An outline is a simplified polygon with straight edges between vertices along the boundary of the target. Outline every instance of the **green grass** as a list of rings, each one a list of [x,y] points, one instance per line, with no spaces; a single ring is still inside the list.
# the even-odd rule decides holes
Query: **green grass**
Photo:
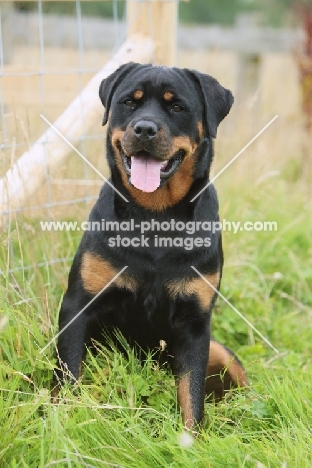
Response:
[[[84,380],[74,389],[64,388],[59,405],[51,405],[49,391],[53,368],[53,344],[41,355],[40,350],[48,343],[57,329],[57,313],[67,278],[69,263],[62,263],[9,274],[8,269],[14,266],[30,265],[53,258],[72,256],[82,233],[41,233],[37,221],[19,218],[10,224],[10,230],[1,237],[0,267],[5,275],[1,276],[0,345],[0,428],[0,467],[99,467],[106,466],[139,468],[166,467],[275,467],[284,468],[312,466],[311,442],[312,360],[312,337],[311,318],[312,300],[311,201],[305,201],[305,188],[300,181],[283,179],[263,181],[255,191],[248,182],[228,175],[221,176],[217,184],[220,198],[221,216],[232,221],[275,220],[278,224],[278,232],[224,232],[225,268],[221,291],[274,345],[280,353],[276,354],[219,298],[212,322],[214,336],[237,352],[248,370],[252,385],[248,391],[237,392],[216,406],[206,403],[204,428],[199,438],[189,446],[183,442],[181,419],[172,376],[149,357],[145,365],[141,366],[129,348],[125,357],[113,350],[100,348],[97,357],[89,355],[84,370]]]

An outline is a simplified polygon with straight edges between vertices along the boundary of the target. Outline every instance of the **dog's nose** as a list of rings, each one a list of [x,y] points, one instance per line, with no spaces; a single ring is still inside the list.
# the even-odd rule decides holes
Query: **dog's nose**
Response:
[[[141,140],[142,142],[146,142],[150,140],[156,136],[159,130],[157,126],[154,122],[146,120],[139,120],[134,126],[134,132],[137,138]]]

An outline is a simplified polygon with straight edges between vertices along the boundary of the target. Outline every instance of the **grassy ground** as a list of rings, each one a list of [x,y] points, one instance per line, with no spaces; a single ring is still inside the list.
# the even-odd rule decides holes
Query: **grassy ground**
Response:
[[[52,337],[56,329],[57,312],[69,265],[59,264],[11,274],[7,273],[10,239],[15,253],[25,265],[32,264],[31,259],[42,259],[51,240],[37,231],[35,222],[24,232],[19,224],[12,224],[10,235],[2,237],[1,267],[5,275],[1,281],[2,300],[0,345],[1,361],[0,368],[1,414],[0,466],[67,466],[72,467],[93,466],[150,467],[162,466],[183,467],[187,466],[206,467],[306,467],[312,465],[311,444],[311,408],[312,332],[310,327],[312,299],[311,225],[307,222],[311,203],[304,204],[302,183],[279,180],[274,182],[266,180],[253,193],[247,184],[240,187],[238,196],[234,183],[226,188],[220,183],[221,206],[225,206],[224,218],[234,220],[273,220],[278,222],[278,232],[254,232],[224,233],[226,264],[221,292],[274,344],[280,353],[276,354],[261,341],[231,309],[219,300],[214,314],[213,325],[214,336],[237,351],[248,369],[252,385],[249,391],[236,394],[217,406],[206,404],[204,429],[200,438],[188,447],[182,436],[182,428],[172,377],[150,359],[142,369],[129,349],[128,359],[113,351],[101,350],[97,359],[89,355],[83,382],[73,394],[69,389],[58,406],[53,406],[49,399],[49,386],[53,365],[53,345],[41,356],[40,351]],[[54,234],[53,244],[60,256],[67,256],[75,250],[80,234]]]
[[[125,357],[111,349],[99,349],[98,357],[88,356],[82,382],[74,390],[66,389],[59,405],[50,404],[49,388],[53,369],[53,344],[41,355],[40,350],[49,342],[57,328],[57,312],[66,284],[70,261],[10,272],[10,268],[27,266],[57,258],[67,258],[73,255],[81,236],[80,232],[41,232],[38,219],[47,219],[46,211],[39,215],[11,217],[8,230],[0,236],[0,395],[0,467],[98,467],[106,466],[142,468],[165,467],[252,467],[305,468],[312,465],[311,442],[311,412],[312,330],[310,324],[312,309],[311,199],[308,192],[310,184],[300,174],[300,133],[293,109],[286,112],[284,104],[294,102],[293,93],[283,94],[275,80],[263,98],[257,121],[251,124],[252,109],[244,112],[245,120],[238,120],[235,111],[220,131],[214,166],[214,174],[277,112],[281,116],[272,128],[226,172],[216,182],[220,200],[221,217],[231,221],[277,221],[277,232],[224,232],[225,268],[221,291],[235,307],[271,341],[280,353],[275,353],[219,298],[212,323],[214,337],[235,350],[246,366],[252,385],[248,391],[235,393],[217,406],[206,403],[204,428],[199,438],[193,442],[183,432],[173,379],[169,372],[157,366],[151,357],[142,368],[129,349]],[[86,210],[83,204],[81,210],[70,211],[70,219],[84,219]],[[279,74],[280,61],[267,57],[266,61]],[[72,198],[71,188],[63,192],[64,199]],[[272,102],[269,92],[280,98]],[[269,76],[264,73],[263,82],[269,82]],[[181,64],[185,65],[188,59],[185,54]]]

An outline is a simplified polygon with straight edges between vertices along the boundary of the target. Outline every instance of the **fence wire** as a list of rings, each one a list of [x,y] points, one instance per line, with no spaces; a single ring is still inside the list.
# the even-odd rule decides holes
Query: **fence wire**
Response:
[[[14,120],[14,106],[10,106],[5,98],[1,79],[21,79],[25,80],[37,79],[37,88],[40,102],[36,104],[35,108],[44,115],[47,108],[47,100],[46,79],[63,76],[64,80],[76,78],[78,82],[77,91],[79,97],[85,85],[85,75],[96,74],[104,64],[105,59],[95,67],[91,67],[86,64],[86,56],[83,27],[85,18],[82,12],[82,4],[80,0],[75,1],[75,23],[76,46],[69,46],[79,56],[79,66],[74,68],[62,67],[55,68],[57,64],[49,62],[45,41],[45,20],[48,16],[43,13],[43,0],[38,0],[35,11],[37,28],[31,32],[34,36],[33,42],[36,43],[35,36],[38,36],[37,46],[39,58],[36,68],[19,70],[11,66],[11,60],[15,45],[11,43],[8,28],[14,27],[14,19],[28,14],[18,12],[9,4],[0,6],[0,121],[1,125],[0,140],[0,177],[4,176],[7,169],[17,160],[19,156],[36,142],[37,138],[32,138],[33,132],[30,133],[26,139],[20,138],[7,128],[12,112]],[[43,217],[47,221],[55,219],[51,210],[51,208],[81,205],[85,205],[84,217],[87,217],[90,209],[90,201],[97,199],[97,194],[91,193],[90,189],[103,184],[95,179],[85,161],[81,160],[78,164],[82,166],[82,172],[79,179],[75,178],[64,179],[64,184],[50,173],[48,157],[46,149],[47,141],[42,144],[45,155],[44,203],[30,204],[25,201],[25,206],[18,208],[9,208],[1,213],[0,216],[5,218],[5,224],[8,233],[10,221],[15,219],[17,214],[22,213]],[[57,258],[57,250],[52,243],[49,255],[51,260],[39,262],[33,265],[20,266],[14,252],[13,241],[9,238],[9,267],[6,273],[13,273],[17,271],[25,271],[38,267],[73,261],[71,257]],[[114,40],[111,49],[106,51],[112,56],[126,38],[125,9],[119,17],[117,5],[118,0],[112,0]],[[100,142],[102,146],[102,156],[104,160],[104,134],[88,134],[83,112],[81,112],[83,123],[83,133],[72,142],[82,154],[87,156],[88,152],[86,142]],[[80,197],[72,197],[66,189],[61,200],[55,200],[53,194],[53,188],[55,184],[62,186],[84,186],[84,195]],[[55,31],[55,35],[66,33],[63,31]],[[33,11],[29,14],[33,18]],[[56,87],[53,92],[58,92]],[[5,273],[0,270],[0,275]],[[27,124],[32,125],[31,120]],[[83,103],[81,99],[81,108]]]
[[[105,171],[105,131],[101,131],[101,116],[97,127],[90,129],[84,118],[82,92],[86,84],[118,50],[127,37],[126,13],[117,8],[118,0],[111,0],[112,20],[87,17],[83,12],[83,0],[74,0],[75,16],[46,14],[43,7],[47,0],[37,0],[34,10],[27,12],[18,11],[12,2],[0,2],[0,180],[24,152],[34,145],[47,128],[39,114],[45,115],[53,123],[76,97],[80,98],[80,113],[76,119],[82,119],[82,133],[70,139],[71,143],[101,171]],[[246,27],[239,20],[231,29],[214,26],[179,27],[177,40],[179,53],[178,64],[182,67],[196,68],[215,77],[226,87],[232,90],[235,96],[235,107],[222,126],[232,126],[232,138],[223,152],[233,154],[230,144],[235,146],[235,138],[239,138],[237,152],[261,127],[258,122],[266,123],[278,111],[282,119],[289,120],[289,133],[295,135],[291,140],[276,136],[273,145],[279,145],[281,154],[290,155],[297,151],[300,132],[294,130],[293,108],[298,114],[299,102],[296,69],[293,62],[293,52],[302,41],[302,31],[298,29],[279,29],[254,27],[252,23]],[[5,220],[8,249],[6,274],[61,263],[66,264],[72,260],[72,252],[58,252],[58,246],[49,240],[42,257],[23,261],[11,234],[17,224],[29,224],[40,219],[47,221],[58,219],[86,219],[92,204],[96,199],[102,183],[85,162],[72,152],[61,167],[52,170],[47,147],[51,141],[41,141],[45,157],[45,168],[44,181],[39,191],[21,206],[0,210],[0,218]],[[151,20],[148,24],[151,38],[155,35]],[[296,125],[300,127],[300,121],[296,118]]]

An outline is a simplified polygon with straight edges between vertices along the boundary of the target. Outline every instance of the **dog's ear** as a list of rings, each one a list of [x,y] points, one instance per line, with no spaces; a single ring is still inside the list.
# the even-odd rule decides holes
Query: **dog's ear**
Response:
[[[229,112],[234,101],[231,91],[221,86],[217,80],[209,75],[198,72],[194,70],[187,70],[187,72],[191,74],[191,78],[196,81],[200,88],[204,99],[205,115],[204,120],[208,131],[211,137],[215,138],[217,134],[217,128],[220,123],[226,116]]]
[[[99,90],[99,96],[104,107],[105,107],[105,111],[103,119],[102,126],[106,124],[108,120],[108,116],[113,95],[116,89],[128,73],[132,71],[135,67],[139,66],[138,64],[131,62],[119,66],[119,68],[101,82]]]

